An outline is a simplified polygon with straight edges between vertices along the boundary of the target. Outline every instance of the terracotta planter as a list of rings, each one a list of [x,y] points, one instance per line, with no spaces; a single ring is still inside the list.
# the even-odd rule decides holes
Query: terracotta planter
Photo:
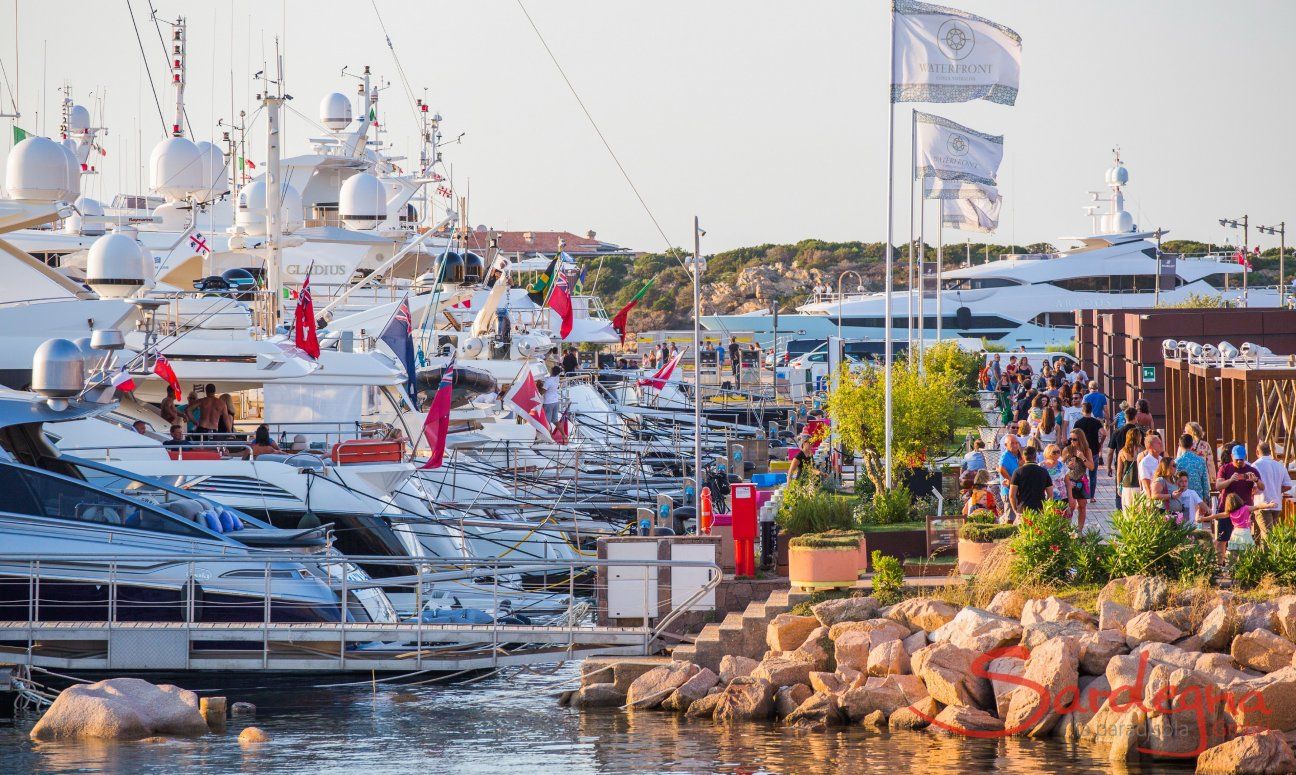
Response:
[[[789,551],[789,577],[791,586],[814,589],[853,586],[858,579],[860,569],[859,560],[859,550],[847,548],[814,548],[792,546]]]
[[[976,573],[984,560],[994,549],[1004,542],[1003,541],[989,542],[978,542],[970,541],[960,538],[958,542],[958,570],[960,574],[967,575]]]

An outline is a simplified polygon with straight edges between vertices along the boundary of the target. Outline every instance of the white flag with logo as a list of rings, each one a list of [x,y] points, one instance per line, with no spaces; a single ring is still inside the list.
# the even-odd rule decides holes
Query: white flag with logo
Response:
[[[943,199],[940,201],[942,226],[964,231],[989,233],[997,230],[1002,199],[995,190],[987,190],[988,197],[980,199],[962,198]]]
[[[894,18],[894,40],[891,102],[962,102],[981,99],[1012,106],[1017,98],[1020,76],[1021,38],[1015,31],[982,17],[946,7],[910,0],[893,0]]]
[[[962,180],[944,180],[937,178],[929,177],[923,179],[922,195],[924,199],[932,200],[947,199],[982,199],[987,198],[987,189],[993,190],[994,187],[989,187],[979,183]]]
[[[997,186],[997,174],[1003,155],[1003,137],[980,132],[936,115],[915,111],[916,155],[915,178],[934,178],[944,181],[960,181],[989,186]]]

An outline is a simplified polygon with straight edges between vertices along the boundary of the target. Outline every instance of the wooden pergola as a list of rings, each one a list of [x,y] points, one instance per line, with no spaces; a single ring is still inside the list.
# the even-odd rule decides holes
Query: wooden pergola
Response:
[[[1229,443],[1242,442],[1247,448],[1249,457],[1254,459],[1257,444],[1264,439],[1272,445],[1274,458],[1290,465],[1296,458],[1296,356],[1271,356],[1249,359],[1235,358],[1230,361],[1191,359],[1180,356],[1167,358],[1165,362],[1167,430],[1173,437],[1180,433],[1187,422],[1196,421],[1202,425],[1207,440],[1217,452]]]

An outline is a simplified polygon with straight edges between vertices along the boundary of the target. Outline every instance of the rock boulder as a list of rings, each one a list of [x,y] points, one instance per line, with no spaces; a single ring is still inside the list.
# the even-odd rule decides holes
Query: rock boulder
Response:
[[[811,633],[820,626],[819,620],[812,616],[799,616],[789,613],[778,614],[768,625],[766,640],[769,649],[773,651],[793,651],[800,647]]]
[[[1234,638],[1230,651],[1231,655],[1240,665],[1266,673],[1274,672],[1292,664],[1296,651],[1296,645],[1284,638],[1266,629],[1257,629],[1241,634]]]
[[[1273,775],[1296,772],[1296,757],[1286,739],[1280,732],[1269,730],[1244,735],[1222,743],[1201,753],[1198,758],[1196,772],[1200,775]]]
[[[774,710],[775,686],[763,678],[752,676],[736,679],[720,693],[713,715],[715,721],[721,723],[761,720],[768,719]]]
[[[814,615],[822,625],[830,627],[838,623],[864,621],[878,617],[879,606],[875,598],[870,597],[854,597],[830,600],[816,604],[811,609]]]
[[[626,703],[629,707],[637,709],[650,709],[658,706],[664,701],[677,689],[699,672],[699,667],[693,663],[681,661],[674,661],[643,673],[632,682],[626,694]]]
[[[907,626],[911,630],[920,629],[930,631],[935,630],[953,619],[960,609],[950,603],[930,598],[918,597],[904,600],[882,611],[882,615]]]
[[[1146,611],[1135,615],[1128,621],[1125,627],[1126,641],[1131,648],[1146,642],[1152,642],[1171,643],[1183,637],[1184,633],[1179,629],[1167,622],[1156,611]]]
[[[972,666],[978,655],[949,643],[936,643],[921,649],[913,655],[911,662],[914,674],[921,678],[931,696],[945,706],[994,707],[994,698],[988,679],[973,675]]]
[[[63,690],[31,730],[30,737],[37,741],[88,739],[132,740],[155,736],[198,736],[206,733],[209,729],[199,710],[199,701],[195,693],[170,685],[155,685],[137,678],[115,678],[84,685],[76,685]]]

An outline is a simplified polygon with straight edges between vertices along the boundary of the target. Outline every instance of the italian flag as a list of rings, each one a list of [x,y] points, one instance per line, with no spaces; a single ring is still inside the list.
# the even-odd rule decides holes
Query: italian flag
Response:
[[[636,305],[644,297],[656,278],[651,278],[643,287],[614,317],[612,323],[613,327],[621,337],[621,344],[625,343],[628,318],[629,313]]]

